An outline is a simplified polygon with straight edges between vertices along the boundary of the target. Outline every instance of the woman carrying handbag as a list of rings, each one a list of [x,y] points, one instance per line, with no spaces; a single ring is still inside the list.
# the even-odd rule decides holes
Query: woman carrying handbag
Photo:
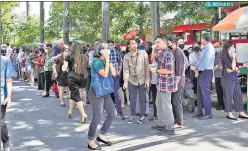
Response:
[[[110,51],[108,48],[108,44],[105,42],[100,42],[96,44],[94,54],[94,59],[91,65],[91,87],[89,93],[89,99],[92,105],[93,111],[93,118],[91,122],[89,127],[88,138],[88,148],[94,150],[101,150],[101,146],[100,148],[94,141],[97,128],[98,124],[100,123],[103,111],[103,109],[106,110],[107,114],[108,114],[102,126],[101,131],[99,135],[96,140],[105,144],[109,146],[113,144],[104,137],[107,132],[116,116],[116,112],[114,103],[113,102],[110,94],[114,91],[114,82],[112,77],[116,76],[116,73],[114,67],[110,63],[109,59]]]

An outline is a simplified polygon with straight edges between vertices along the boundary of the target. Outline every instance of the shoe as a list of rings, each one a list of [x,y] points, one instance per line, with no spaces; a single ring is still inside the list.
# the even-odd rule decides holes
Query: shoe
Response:
[[[198,118],[201,120],[205,120],[212,119],[212,115],[206,115]]]
[[[105,141],[103,140],[99,137],[98,137],[95,139],[99,142],[101,142],[107,145],[107,146],[111,146],[112,144],[113,143],[109,141]]]
[[[90,104],[90,102],[88,101],[86,101],[86,104]]]
[[[138,125],[139,124],[143,124],[145,120],[145,116],[142,116],[141,119],[137,120]]]
[[[222,106],[220,106],[215,109],[217,110],[224,110],[224,107]]]
[[[227,115],[226,118],[232,120],[238,120],[236,118],[232,118]]]
[[[65,107],[67,105],[63,104],[60,104],[61,107]]]
[[[166,130],[166,129],[163,131],[158,133],[157,135],[160,136],[171,135],[175,135],[175,130],[174,129],[172,130]]]
[[[182,128],[184,127],[180,124],[175,124],[174,127],[174,129]]]
[[[87,114],[85,114],[81,117],[83,118],[78,122],[82,123],[86,123],[88,117]]]
[[[118,112],[117,117],[121,120],[125,120],[125,116],[121,113],[120,115]]]
[[[92,148],[88,143],[88,148],[92,150],[101,150],[102,148],[98,146],[96,148]]]
[[[129,119],[128,123],[131,124],[135,122],[136,121],[135,116],[133,116]]]
[[[239,118],[246,119],[248,119],[248,117],[246,117],[239,115]]]
[[[203,113],[197,114],[199,113],[195,113],[193,116],[193,118],[196,118],[203,117]]]
[[[157,116],[154,116],[150,118],[149,117],[148,121],[157,121],[158,120]]]
[[[45,92],[42,96],[43,98],[51,96],[48,94],[50,93]]]
[[[162,127],[158,125],[154,126],[152,126],[151,129],[159,131],[164,131],[165,130],[165,126],[162,126]]]

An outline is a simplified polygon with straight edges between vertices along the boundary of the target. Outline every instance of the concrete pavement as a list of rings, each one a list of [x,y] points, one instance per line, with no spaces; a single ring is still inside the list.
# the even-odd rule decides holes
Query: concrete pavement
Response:
[[[30,87],[27,83],[16,81],[14,83],[13,102],[11,108],[9,108],[6,117],[7,125],[8,125],[11,144],[14,151],[87,151],[87,134],[90,121],[92,117],[91,105],[89,105],[85,108],[89,118],[89,121],[85,124],[78,123],[80,116],[78,110],[74,109],[72,120],[67,118],[68,106],[68,101],[66,101],[67,106],[64,108],[59,105],[59,100],[53,96],[48,98],[41,98],[41,96],[36,96],[37,91],[35,87]],[[116,119],[113,124],[107,137],[110,141],[114,142],[114,146],[108,147],[101,144],[101,145],[105,151],[118,151],[116,150],[129,151],[137,150],[144,151],[184,151],[188,150],[195,151],[204,151],[214,150],[222,151],[223,150],[248,151],[248,120],[231,121],[225,118],[225,113],[222,111],[216,111],[213,107],[213,120],[202,121],[191,118],[192,114],[185,113],[186,120],[182,129],[176,131],[176,135],[168,137],[164,136],[156,136],[157,132],[150,129],[151,126],[157,123],[146,121],[143,125],[133,124],[128,124],[127,119],[123,121]],[[130,116],[129,108],[125,108],[123,113],[127,116]]]

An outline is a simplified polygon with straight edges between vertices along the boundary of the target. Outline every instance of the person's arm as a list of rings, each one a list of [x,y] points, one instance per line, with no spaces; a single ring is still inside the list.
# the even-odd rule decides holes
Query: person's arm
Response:
[[[174,56],[176,61],[175,62],[175,76],[177,76],[182,77],[184,70],[184,58],[182,53],[180,53],[182,52],[178,53],[178,50],[175,56]]]
[[[167,75],[172,74],[173,70],[173,65],[174,63],[173,58],[173,54],[171,53],[167,53],[169,54],[165,57],[164,58],[164,64],[163,62],[164,69],[159,69],[158,68],[157,73],[164,75]]]
[[[146,52],[144,54],[144,60],[145,74],[146,75],[145,78],[146,85],[148,86],[150,81],[150,74],[149,65],[148,56]]]
[[[236,55],[237,54],[233,53],[231,59],[232,57],[232,70],[235,71],[236,71],[236,66],[237,68],[236,63]]]
[[[7,93],[7,97],[5,101],[7,103],[9,104],[7,105],[10,105],[12,100],[12,76],[13,78],[16,74],[13,67],[12,63],[10,59],[8,59],[6,63],[6,81]]]
[[[124,84],[124,88],[127,88],[129,77],[129,67],[128,60],[127,56],[128,54],[124,56],[123,65],[123,76]]]
[[[120,53],[121,52],[118,52],[118,56],[119,68],[118,75],[120,75],[121,74],[123,61],[122,57]]]
[[[104,69],[99,70],[99,74],[105,78],[107,78],[109,73],[110,66],[109,57],[110,56],[106,55],[105,58],[106,63]]]

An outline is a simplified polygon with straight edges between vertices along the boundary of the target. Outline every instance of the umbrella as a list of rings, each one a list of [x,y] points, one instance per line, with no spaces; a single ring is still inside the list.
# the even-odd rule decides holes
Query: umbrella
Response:
[[[231,33],[232,32],[247,32],[248,30],[248,6],[237,9],[229,14],[215,26],[213,27],[213,31],[227,32]]]

